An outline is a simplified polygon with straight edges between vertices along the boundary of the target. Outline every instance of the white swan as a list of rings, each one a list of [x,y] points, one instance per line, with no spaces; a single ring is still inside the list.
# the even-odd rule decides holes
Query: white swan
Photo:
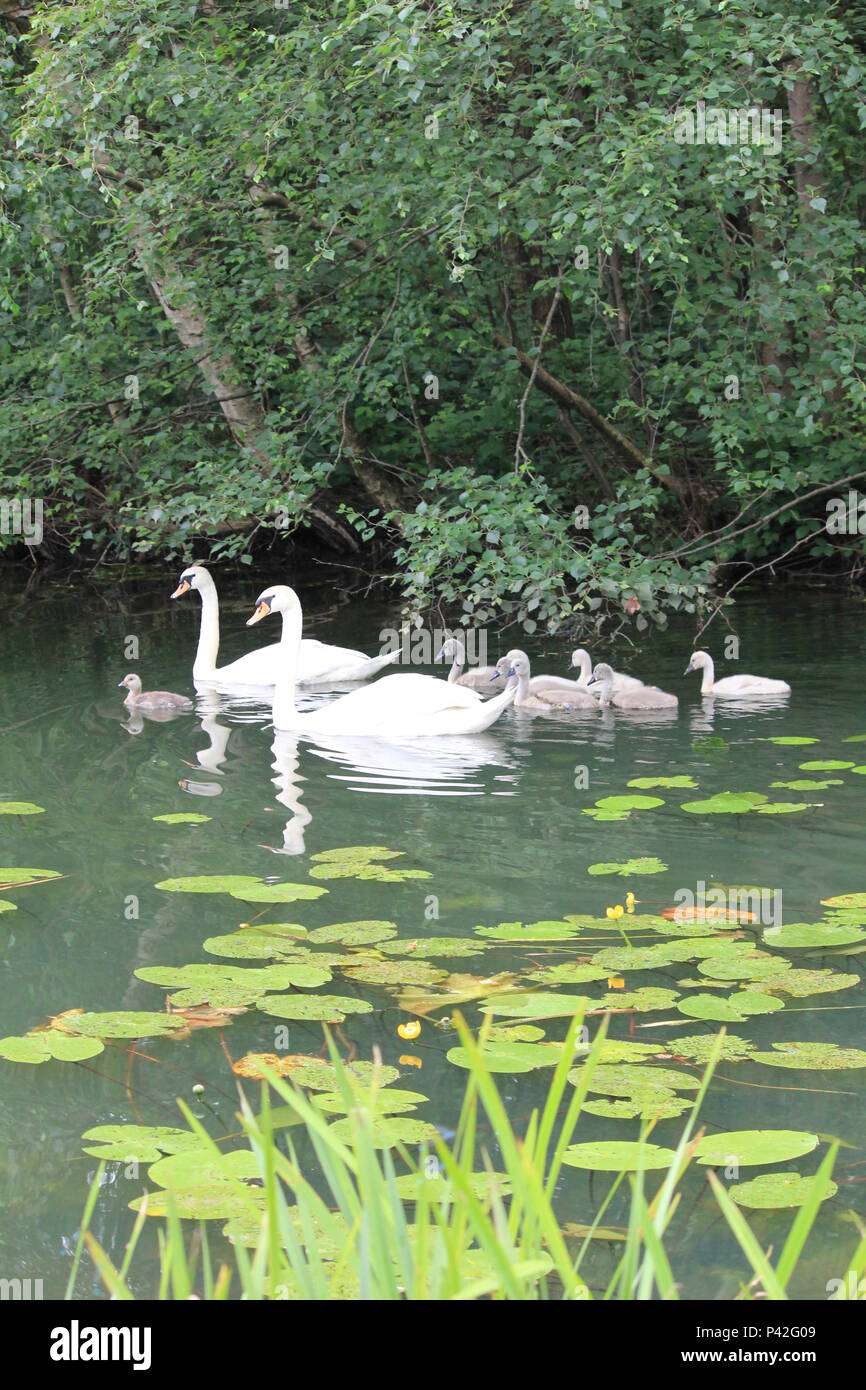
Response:
[[[747,697],[768,694],[779,694],[790,693],[791,689],[790,685],[784,681],[745,674],[727,677],[718,681],[714,681],[714,663],[709,653],[703,650],[693,651],[684,675],[702,669],[701,694],[735,697]]]
[[[261,593],[247,625],[252,626],[274,611],[282,614],[282,634],[279,646],[281,669],[275,685],[273,701],[274,728],[322,735],[373,736],[393,740],[430,736],[476,733],[488,728],[514,700],[516,692],[512,686],[486,703],[477,692],[433,677],[416,674],[403,674],[384,677],[370,686],[353,691],[310,713],[299,713],[295,706],[296,673],[302,634],[303,614],[297,594],[289,586],[274,585]]]
[[[177,587],[170,597],[175,600],[192,589],[199,592],[202,605],[199,641],[193,668],[193,680],[223,685],[274,686],[280,668],[279,643],[256,649],[221,668],[217,668],[219,644],[219,610],[217,592],[212,576],[204,566],[195,563],[183,571]],[[398,659],[400,648],[376,658],[369,658],[362,652],[307,639],[302,641],[296,681],[303,684],[327,684],[344,681],[365,680]]]
[[[600,663],[595,668],[594,674],[590,678],[590,684],[598,683],[601,688],[601,707],[606,708],[611,705],[619,709],[628,710],[676,709],[678,705],[678,697],[666,692],[657,687],[642,685],[635,689],[631,688],[617,691],[614,686],[614,672],[608,664]]]
[[[569,682],[559,678],[551,678],[549,685],[547,676],[532,677],[529,659],[524,652],[516,649],[510,652],[497,663],[496,669],[500,677],[516,682],[515,708],[543,713],[561,709],[576,709],[587,708],[595,710],[599,707],[591,693],[580,688],[576,682]]]
[[[497,669],[492,666],[477,666],[465,671],[466,652],[462,640],[456,637],[449,637],[445,641],[435,660],[452,657],[453,661],[447,678],[449,683],[456,683],[481,692],[487,695],[501,692],[502,687],[496,683]]]
[[[571,665],[580,669],[580,673],[577,683],[582,689],[588,687],[593,673],[593,666],[591,658],[588,652],[583,648],[575,650],[572,654]],[[613,691],[641,688],[645,683],[638,679],[613,670]]]

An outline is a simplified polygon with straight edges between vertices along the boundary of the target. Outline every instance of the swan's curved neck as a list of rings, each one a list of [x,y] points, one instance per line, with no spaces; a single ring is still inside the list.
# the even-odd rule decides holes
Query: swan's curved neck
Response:
[[[463,671],[465,664],[465,650],[462,644],[455,642],[453,645],[453,663],[449,672],[448,679],[450,683],[456,682]]]
[[[578,665],[580,674],[577,683],[582,686],[586,686],[592,673],[592,662],[587,652],[581,651],[578,656],[576,664]]]
[[[279,659],[278,677],[275,684],[272,711],[275,730],[290,730],[296,726],[297,718],[295,703],[295,691],[303,621],[299,604],[282,612],[282,632],[279,647]]]
[[[703,668],[702,674],[701,693],[706,694],[712,693],[714,682],[714,664],[712,658],[708,654],[706,664]]]
[[[610,705],[613,688],[613,679],[609,676],[601,682],[600,706],[604,708]]]
[[[219,612],[217,592],[212,579],[208,578],[207,582],[201,584],[199,588],[202,607],[199,640],[193,670],[193,679],[205,679],[215,674],[219,647]]]
[[[519,704],[524,702],[529,698],[530,690],[530,678],[527,672],[516,676],[517,684],[517,689],[516,702]]]

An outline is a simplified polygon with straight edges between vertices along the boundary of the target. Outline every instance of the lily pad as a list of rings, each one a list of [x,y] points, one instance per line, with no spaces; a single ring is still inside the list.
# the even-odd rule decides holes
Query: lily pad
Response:
[[[714,1052],[718,1039],[709,1033],[696,1035],[678,1036],[669,1044],[669,1051],[676,1056],[681,1056],[700,1064],[706,1064]],[[732,1034],[727,1034],[722,1041],[720,1060],[735,1061],[750,1056],[753,1045],[749,1040]]]
[[[603,1117],[614,1119],[625,1119],[644,1118],[663,1119],[678,1118],[691,1104],[688,1098],[679,1097],[670,1093],[665,1093],[660,1090],[657,1094],[644,1094],[640,1100],[612,1099],[606,1097],[585,1101],[582,1107],[583,1111]]]
[[[153,821],[169,824],[198,824],[211,821],[211,817],[201,814],[189,812],[178,812],[158,815],[152,817]]]
[[[315,899],[327,891],[308,884],[267,884],[257,877],[246,875],[197,875],[166,879],[157,883],[156,888],[170,892],[227,894],[236,899],[251,902],[286,902]]]
[[[32,815],[44,813],[45,808],[30,802],[0,801],[0,815],[4,814],[17,815]]]
[[[669,867],[656,857],[641,857],[631,859],[621,863],[609,862],[603,862],[594,864],[589,867],[587,872],[591,875],[610,875],[615,874],[621,876],[644,875],[652,875],[665,872]]]
[[[816,780],[803,778],[786,781],[775,781],[770,784],[771,788],[787,789],[798,791],[824,790],[833,786],[844,785],[843,780],[838,778],[820,780]]]
[[[695,1155],[699,1163],[708,1166],[752,1166],[791,1161],[813,1150],[819,1142],[818,1136],[809,1132],[789,1130],[740,1130],[706,1135],[696,1144]]]
[[[206,938],[203,943],[203,949],[210,954],[233,959],[281,959],[299,954],[298,937],[305,934],[306,929],[298,925],[295,929],[297,936],[289,930],[295,924],[282,924],[286,929],[284,933],[249,928],[224,935]]]
[[[396,937],[398,929],[394,922],[374,920],[357,921],[338,923],[318,928],[308,934],[308,940],[314,944],[337,942],[346,945],[357,945],[370,944]]]
[[[764,1174],[748,1182],[730,1187],[729,1194],[734,1202],[751,1209],[765,1209],[772,1210],[802,1206],[812,1194],[815,1179],[804,1177],[794,1172]],[[837,1193],[839,1185],[827,1178],[820,1201],[825,1201]]]
[[[800,770],[809,772],[814,771],[819,772],[828,771],[845,770],[855,767],[854,761],[836,760],[813,760],[799,764]]]
[[[154,886],[158,889],[170,892],[231,894],[238,890],[259,885],[261,881],[260,877],[248,875],[194,875],[167,879],[159,882]]]
[[[761,991],[777,991],[797,997],[807,997],[818,994],[832,992],[853,987],[860,983],[860,976],[852,973],[845,974],[826,969],[815,969],[785,968],[777,975],[761,978]],[[787,966],[787,962],[779,960],[778,964]]]
[[[645,1170],[667,1169],[674,1160],[674,1152],[670,1149],[647,1143],[620,1141],[595,1142],[570,1145],[562,1155],[562,1162],[574,1167],[589,1170],[615,1172],[636,1171],[641,1167]]]
[[[755,807],[756,813],[766,815],[780,815],[798,813],[810,808],[813,803],[803,802],[775,802]]]
[[[398,882],[431,877],[429,871],[419,869],[399,868],[388,868],[379,861],[402,857],[403,852],[389,850],[383,847],[356,846],[322,852],[313,856],[314,866],[309,872],[312,877],[322,879],[353,878],[389,882]]]
[[[616,813],[629,812],[633,810],[644,810],[653,809],[664,804],[664,799],[652,796],[619,794],[607,796],[599,799],[595,802],[595,807],[600,810]]]
[[[594,1069],[589,1085],[589,1091],[615,1096],[629,1097],[655,1090],[673,1093],[680,1091],[697,1091],[700,1086],[700,1078],[690,1072],[650,1063],[600,1063]],[[583,1067],[578,1067],[569,1072],[569,1080],[575,1085],[580,1084],[583,1074]]]
[[[201,1194],[226,1186],[233,1191],[233,1179],[244,1181],[259,1179],[260,1172],[256,1156],[250,1149],[233,1150],[216,1157],[210,1149],[199,1147],[194,1149],[177,1151],[157,1160],[148,1170],[148,1178],[164,1188]]]
[[[866,1051],[854,1048],[844,1048],[832,1043],[796,1042],[772,1043],[773,1052],[755,1052],[751,1060],[778,1067],[814,1071],[844,1070],[866,1067]]]
[[[477,927],[478,935],[488,938],[513,942],[558,940],[571,938],[577,935],[579,929],[574,925],[566,921],[542,921],[525,925],[521,922],[503,922],[494,927]]]
[[[585,996],[542,992],[532,992],[524,994],[514,993],[490,997],[481,1006],[483,1012],[505,1017],[530,1019],[568,1017],[583,1012],[589,1002]]]
[[[417,1146],[427,1143],[436,1137],[437,1132],[434,1126],[428,1122],[410,1118],[382,1116],[376,1114],[371,1116],[370,1133],[373,1145],[377,1148],[390,1148],[398,1145]],[[350,1116],[330,1125],[330,1131],[333,1136],[347,1142],[351,1141],[357,1121]]]
[[[273,1017],[298,1020],[317,1020],[340,1024],[348,1014],[370,1013],[374,1007],[367,1001],[352,997],[325,995],[292,995],[287,997],[267,996],[256,1004],[259,1010]]]
[[[414,958],[440,957],[449,958],[467,957],[481,954],[486,948],[484,943],[470,938],[448,937],[432,937],[405,938],[379,942],[378,947],[384,954]]]
[[[691,776],[685,775],[657,776],[642,776],[631,779],[627,782],[627,786],[637,789],[666,788],[694,788],[698,785]]]
[[[866,909],[866,892],[854,892],[820,900],[823,906],[827,906],[846,909]]]
[[[138,1011],[88,1012],[76,1015],[70,1014],[63,1015],[63,1031],[87,1037],[106,1039],[125,1039],[151,1037],[171,1033],[185,1027],[184,1019],[165,1013]]]
[[[241,1076],[262,1077],[263,1067],[285,1076],[289,1076],[297,1085],[318,1091],[333,1092],[339,1090],[339,1080],[336,1070],[330,1062],[304,1054],[255,1054],[251,1053],[233,1063],[233,1071]],[[344,1065],[350,1079],[367,1087],[375,1081],[379,1086],[386,1087],[400,1076],[396,1067],[384,1065],[377,1068],[373,1062],[357,1060]]]
[[[197,1221],[220,1220],[239,1224],[249,1221],[249,1204],[253,1203],[264,1210],[264,1194],[262,1189],[250,1187],[246,1193],[238,1193],[230,1183],[224,1181],[215,1184],[210,1188],[187,1190],[158,1191],[136,1198],[129,1203],[129,1208],[137,1213],[146,1204],[146,1213],[149,1218],[166,1219],[173,1212],[178,1218]]]
[[[0,1058],[11,1062],[33,1064],[39,1064],[52,1060],[75,1062],[82,1061],[99,1054],[104,1050],[102,1042],[95,1038],[75,1037],[66,1036],[51,1029],[44,1029],[20,1036],[11,1036],[0,1039]]]
[[[681,809],[691,814],[703,815],[716,814],[746,814],[769,800],[765,794],[754,792],[738,792],[724,791],[706,799],[682,803]]]
[[[482,1050],[483,1060],[488,1070],[497,1073],[525,1073],[542,1067],[555,1066],[562,1056],[562,1047],[554,1043],[501,1041],[488,1038]],[[457,1066],[467,1069],[471,1064],[469,1055],[463,1046],[455,1046],[447,1052],[447,1060]]]
[[[799,746],[813,744],[821,741],[815,737],[799,736],[790,735],[792,736],[770,736],[767,741],[780,746]]]
[[[831,924],[824,922],[796,923],[767,927],[763,933],[763,940],[769,945],[782,949],[795,948],[844,946],[866,939],[866,932],[857,926],[842,924]]]
[[[591,1008],[633,1010],[637,1012],[648,1012],[674,1008],[679,995],[678,991],[666,988],[650,987],[644,987],[630,991],[611,991],[603,996],[600,1002],[591,1001]]]
[[[202,1140],[190,1130],[163,1126],[149,1126],[134,1124],[114,1124],[97,1126],[86,1131],[81,1138],[90,1142],[83,1147],[85,1153],[107,1161],[153,1163],[164,1155],[202,1148]]]
[[[62,877],[59,871],[25,868],[0,867],[0,891],[10,888],[28,885],[60,878]]]
[[[790,969],[790,963],[769,953],[758,950],[747,949],[740,951],[733,951],[711,955],[698,963],[697,969],[700,974],[721,980],[762,980],[767,977],[778,976],[786,967]]]
[[[778,1012],[784,1007],[783,1002],[771,995],[749,991],[742,991],[726,998],[705,994],[696,994],[680,1000],[677,1006],[678,1011],[688,1017],[723,1022],[743,1022],[748,1016]]]
[[[334,1114],[344,1114],[360,1105],[374,1110],[377,1115],[399,1114],[414,1111],[419,1103],[425,1103],[428,1098],[421,1093],[397,1088],[381,1087],[374,1093],[368,1092],[353,1097],[351,1102],[347,1104],[340,1092],[318,1092],[315,1097],[314,1104],[323,1111]]]
[[[449,1179],[442,1172],[429,1177],[423,1173],[409,1173],[398,1176],[395,1181],[396,1190],[402,1200],[413,1202],[422,1198],[432,1204],[454,1200],[454,1190]],[[510,1195],[512,1188],[511,1180],[503,1173],[485,1171],[469,1175],[468,1182],[473,1195],[481,1201],[489,1199],[494,1193],[500,1197]]]
[[[177,1007],[189,1007],[195,1004],[208,1002],[215,1006],[230,1006],[254,1002],[268,991],[279,991],[294,988],[317,988],[333,979],[330,969],[301,962],[249,969],[205,964],[174,967],[144,967],[134,972],[137,978],[153,984],[184,988],[184,999],[172,996],[172,1003]]]

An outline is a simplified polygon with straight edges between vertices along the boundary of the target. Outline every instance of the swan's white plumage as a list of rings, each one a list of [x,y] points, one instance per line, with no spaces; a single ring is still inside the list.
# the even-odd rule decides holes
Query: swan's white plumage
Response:
[[[199,640],[193,671],[194,681],[221,685],[274,687],[280,668],[280,643],[275,643],[259,648],[222,667],[217,667],[219,644],[219,612],[217,592],[212,576],[204,566],[192,565],[183,571],[173,599],[193,588],[200,593],[202,608]],[[323,643],[314,639],[304,639],[301,644],[298,666],[297,681],[302,684],[328,684],[367,679],[399,658],[399,648],[382,656],[372,658],[359,651]]]
[[[279,646],[281,669],[274,689],[273,716],[275,729],[314,734],[379,737],[394,740],[417,737],[474,733],[486,730],[513,701],[516,692],[512,687],[485,703],[476,691],[434,677],[417,674],[388,675],[366,688],[353,691],[310,713],[298,713],[294,700],[298,655],[301,639],[303,616],[298,596],[287,586],[278,585],[264,590],[248,626],[273,612],[282,613],[283,631]]]
[[[584,649],[576,649],[572,654],[571,667],[578,667],[580,671],[577,683],[582,689],[588,687],[593,673],[593,666],[590,654]],[[639,679],[616,671],[608,667],[612,671],[613,681],[612,687],[614,692],[627,689],[638,689],[645,684]],[[601,693],[598,684],[595,688]]]
[[[526,654],[515,648],[499,661],[496,668],[502,679],[513,678],[516,682],[515,708],[540,713],[549,713],[554,710],[597,709],[597,703],[590,692],[580,688],[576,682],[557,677],[540,676],[532,677],[530,663]]]
[[[601,691],[601,705],[603,709],[611,705],[618,709],[640,711],[675,709],[678,705],[678,697],[653,686],[641,685],[637,688],[615,689],[613,681],[614,673],[611,667],[605,663],[600,663],[595,668],[591,681],[599,684]]]
[[[703,671],[701,687],[701,694],[735,698],[739,698],[772,694],[790,694],[791,688],[787,682],[776,679],[759,677],[744,673],[714,681],[714,662],[708,652],[699,650],[693,652],[685,674],[699,670]]]

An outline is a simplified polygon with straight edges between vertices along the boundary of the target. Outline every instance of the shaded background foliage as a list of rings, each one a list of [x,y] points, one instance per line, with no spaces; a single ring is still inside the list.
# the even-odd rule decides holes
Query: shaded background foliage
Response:
[[[528,629],[599,620],[637,598],[639,625],[703,607],[722,565],[736,581],[769,564],[860,575],[864,537],[826,535],[826,498],[861,474],[864,425],[866,22],[858,5],[747,0],[736,7],[691,0],[518,0],[493,8],[467,3],[223,3],[219,0],[82,0],[71,5],[0,0],[2,207],[0,211],[0,496],[44,499],[47,555],[117,562],[150,555],[250,560],[304,526],[336,554],[395,573],[412,609],[439,603],[477,621],[518,618]],[[674,120],[700,100],[725,109],[757,106],[781,113],[782,147],[677,144]],[[19,538],[4,534],[0,554],[20,555]]]

